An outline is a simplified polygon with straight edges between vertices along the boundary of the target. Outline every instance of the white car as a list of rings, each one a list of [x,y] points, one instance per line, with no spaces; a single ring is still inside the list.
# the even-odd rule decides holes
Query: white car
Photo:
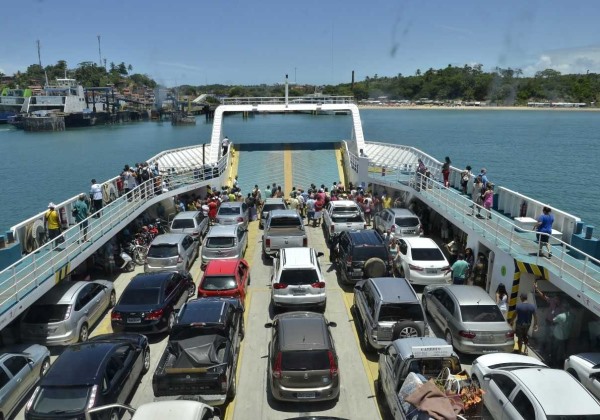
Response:
[[[431,238],[415,237],[398,239],[399,247],[399,251],[398,256],[394,263],[394,270],[397,275],[406,279],[412,283],[420,285],[441,284],[450,283],[451,279],[451,275],[448,271],[450,266],[448,262],[438,245]]]
[[[583,353],[571,356],[566,359],[564,365],[564,369],[584,385],[596,398],[600,399],[600,353],[596,352],[597,353]]]
[[[326,286],[325,279],[322,274],[318,258],[324,254],[311,248],[303,247],[282,248],[273,261],[271,293],[273,309],[276,311],[281,308],[292,308],[317,307],[324,312],[326,304]]]
[[[142,405],[136,409],[123,404],[111,404],[90,409],[85,412],[85,420],[92,420],[96,418],[100,418],[101,413],[107,413],[114,408],[117,407],[131,416],[131,420],[162,420],[176,417],[179,420],[219,420],[221,415],[220,410],[201,402],[188,400],[170,400],[147,403]]]
[[[471,372],[472,378],[479,383],[484,392],[483,400],[486,407],[494,419],[517,419],[529,420],[581,418],[592,419],[600,418],[600,403],[578,382],[569,374],[562,370],[549,368],[542,362],[532,357],[508,353],[497,353],[480,356],[473,362]]]

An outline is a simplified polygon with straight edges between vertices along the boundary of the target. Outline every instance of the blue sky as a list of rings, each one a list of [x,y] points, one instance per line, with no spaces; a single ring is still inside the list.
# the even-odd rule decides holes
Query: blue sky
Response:
[[[97,35],[101,35],[102,55],[109,62],[132,64],[134,72],[145,73],[164,85],[220,83],[225,84],[271,84],[282,81],[287,72],[292,82],[316,84],[335,84],[350,81],[352,69],[356,71],[356,81],[375,74],[386,76],[414,74],[416,70],[479,63],[488,71],[497,66],[520,68],[528,75],[550,67],[563,73],[600,72],[599,4],[594,0],[571,2],[555,0],[507,0],[500,2],[477,0],[430,1],[330,0],[277,1],[141,0],[20,0],[2,2],[0,30],[0,71],[11,74],[37,62],[36,39],[41,41],[43,66],[65,58],[70,68],[84,61],[99,61]]]

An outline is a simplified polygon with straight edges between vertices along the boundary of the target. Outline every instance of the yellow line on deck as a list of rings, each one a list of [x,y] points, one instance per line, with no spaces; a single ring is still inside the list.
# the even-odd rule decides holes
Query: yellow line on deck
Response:
[[[293,184],[292,165],[292,153],[289,145],[286,145],[284,152],[284,194],[288,194],[292,189]]]
[[[236,152],[233,145],[231,146],[230,157],[230,167],[229,176],[226,183],[228,186],[232,186],[233,184],[234,177],[237,175],[238,171],[240,152],[238,151]]]
[[[338,180],[343,184],[341,185],[347,186],[346,181],[346,179],[343,164],[343,157],[342,153],[341,146],[337,148],[336,147],[335,152],[336,160],[338,168],[339,179]]]

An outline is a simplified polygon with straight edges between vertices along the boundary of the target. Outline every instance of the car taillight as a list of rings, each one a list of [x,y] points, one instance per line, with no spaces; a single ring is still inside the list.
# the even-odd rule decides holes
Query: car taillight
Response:
[[[146,314],[145,319],[148,320],[156,320],[160,319],[163,315],[164,311],[163,309],[160,309],[149,312],[150,313]]]
[[[244,221],[243,217],[239,217],[236,219],[238,223],[240,223]]]
[[[114,321],[122,321],[122,316],[119,312],[113,311],[111,313],[111,320]]]
[[[275,289],[283,289],[287,288],[288,285],[283,283],[275,283],[273,287]]]
[[[280,379],[282,376],[282,354],[283,353],[279,352],[276,357],[274,362],[272,374],[273,378]]]
[[[88,402],[87,407],[89,409],[93,408],[94,407],[97,394],[98,386],[96,385],[95,384],[92,388]]]
[[[514,331],[511,330],[506,333],[506,338],[509,339],[514,339]]]
[[[440,269],[442,272],[448,271],[450,270],[450,266],[445,266]]]
[[[225,392],[227,391],[227,378],[226,373],[224,373],[219,376],[220,386],[222,391]]]
[[[466,331],[462,330],[458,332],[460,336],[469,339],[473,339],[476,337],[476,333],[475,333],[472,331]]]
[[[330,227],[330,233],[334,234],[333,233],[335,232],[335,225],[333,222]]]
[[[326,285],[325,282],[316,282],[311,284],[311,287],[316,288],[325,288]]]
[[[271,242],[270,238],[267,238],[265,241],[265,246],[268,248],[270,248],[271,244]]]
[[[338,368],[336,363],[335,358],[332,352],[333,351],[328,351],[328,354],[330,366],[329,372],[330,370],[330,375],[332,379],[336,376],[338,375]]]
[[[303,239],[303,247],[307,247],[308,245],[308,240],[305,236]]]
[[[73,305],[68,305],[65,314],[64,320],[67,320],[70,316],[72,311]]]
[[[197,231],[195,231],[191,233],[191,237],[192,236],[194,237],[199,235],[199,232]]]
[[[425,269],[421,267],[415,265],[409,264],[409,269],[411,270],[418,271],[422,271]]]

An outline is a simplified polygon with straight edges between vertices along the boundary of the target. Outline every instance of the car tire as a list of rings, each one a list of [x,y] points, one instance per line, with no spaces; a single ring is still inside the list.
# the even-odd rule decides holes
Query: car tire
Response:
[[[116,408],[115,410],[111,411],[109,416],[109,420],[119,420],[121,417],[119,412]]]
[[[376,277],[381,277],[387,274],[387,268],[385,262],[379,258],[374,257],[368,259],[364,264],[363,271],[367,277],[373,278]]]
[[[151,362],[150,353],[150,349],[148,345],[144,350],[143,353],[143,365],[142,374],[144,374],[148,372],[150,368]]]
[[[174,312],[169,313],[169,317],[167,323],[167,329],[168,333],[170,333],[175,323],[175,316]]]
[[[422,332],[421,332],[419,327],[415,322],[406,321],[402,322],[399,322],[393,325],[392,341],[401,338],[406,338],[419,337],[423,336]]]
[[[84,342],[88,340],[89,336],[89,328],[87,324],[88,323],[84,323],[80,329],[78,337],[78,342]]]
[[[231,383],[227,392],[227,398],[228,402],[231,402],[235,398],[237,390],[236,387],[236,381],[235,372],[233,372],[232,375]]]
[[[444,338],[446,342],[450,345],[453,345],[453,340],[451,332],[448,330],[446,330]]]
[[[109,300],[109,308],[113,308],[116,304],[116,292],[113,290],[110,295]]]
[[[243,340],[245,336],[245,327],[244,322],[242,317],[240,328],[239,334],[240,336],[240,340]]]
[[[192,281],[188,287],[188,299],[192,298],[196,292],[196,287],[194,283]]]
[[[43,361],[40,368],[40,373],[39,378],[42,379],[47,373],[50,368],[51,364],[50,362],[50,358],[46,357]],[[2,417],[0,417],[0,420],[2,420]]]

